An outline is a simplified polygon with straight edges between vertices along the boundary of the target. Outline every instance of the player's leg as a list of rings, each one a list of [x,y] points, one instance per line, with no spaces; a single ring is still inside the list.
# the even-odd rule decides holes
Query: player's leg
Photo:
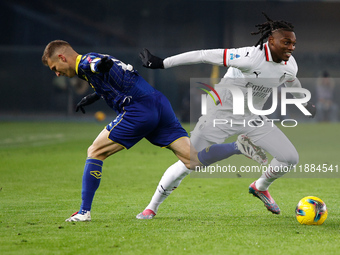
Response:
[[[266,132],[261,138],[257,140],[253,137],[256,141],[254,143],[264,149],[274,157],[268,166],[266,171],[262,175],[259,179],[252,183],[249,188],[249,192],[263,201],[267,209],[273,213],[278,214],[280,213],[280,209],[274,200],[271,196],[268,191],[269,186],[277,179],[281,177],[288,172],[297,164],[299,159],[298,154],[295,148],[289,140],[284,134],[281,130],[274,126],[270,132]]]
[[[152,218],[157,212],[159,205],[178,187],[182,180],[196,168],[202,166],[201,162],[198,159],[198,155],[195,147],[201,149],[207,147],[211,149],[204,149],[200,152],[204,152],[207,156],[206,150],[219,155],[214,157],[214,162],[223,159],[227,158],[235,154],[241,154],[237,147],[236,143],[224,144],[221,146],[223,144],[212,144],[213,142],[206,140],[208,138],[203,134],[199,137],[200,132],[193,132],[192,136],[190,140],[187,137],[174,141],[169,147],[180,160],[168,168],[164,174],[149,205],[146,208],[147,211],[137,215],[137,218],[144,219]],[[214,141],[222,143],[229,136],[224,132],[220,131],[218,138]],[[193,143],[190,142],[191,139]]]
[[[298,163],[299,159],[298,153],[294,146],[281,130],[277,128],[256,142],[257,145],[264,149],[274,157],[270,163],[268,167],[266,172],[256,181],[256,186],[258,189],[263,191],[268,189],[271,184],[277,179],[281,177],[288,172]]]
[[[81,211],[85,210],[89,210],[95,191],[99,185],[99,181],[92,177],[91,173],[96,173],[100,174],[101,170],[102,161],[109,156],[123,149],[124,148],[129,149],[135,144],[143,138],[153,133],[159,125],[159,117],[162,112],[161,106],[163,102],[160,102],[162,95],[159,97],[155,94],[147,96],[141,97],[131,101],[125,105],[122,112],[118,115],[116,119],[109,124],[101,133],[90,147],[88,151],[88,161],[92,163],[85,165],[93,168],[84,170],[83,186],[86,190],[83,190],[83,202],[81,207]],[[175,128],[161,137],[165,139],[158,144],[156,139],[154,144],[165,146],[169,144],[172,140],[171,134],[179,135],[177,138],[188,135],[187,134],[178,122],[178,126],[172,127]],[[170,139],[168,143],[166,139]],[[181,131],[176,133],[176,130]]]
[[[247,157],[254,160],[260,164],[265,165],[267,164],[268,160],[264,151],[261,147],[257,146],[245,135],[241,133],[235,142],[219,144],[215,144],[211,145],[200,151],[199,151],[197,156],[200,163],[204,166],[208,166],[214,163],[228,158],[234,155],[242,154]]]
[[[189,138],[188,137],[184,137],[182,138],[177,140],[172,143],[168,146],[185,166],[185,167],[189,169],[194,170],[196,166],[200,166],[201,165],[197,158],[197,152],[196,150],[191,143]]]
[[[160,205],[179,185],[184,178],[192,172],[189,168],[193,169],[201,163],[196,160],[198,159],[196,150],[202,150],[216,143],[222,143],[228,138],[229,134],[221,130],[211,130],[211,126],[206,124],[207,122],[205,116],[201,117],[194,130],[191,134],[191,139],[190,137],[191,145],[187,139],[181,139],[172,143],[170,147],[178,157],[180,160],[168,168],[163,175],[150,202],[143,212],[138,214],[135,218],[142,219],[152,219],[156,214]],[[222,159],[226,158],[224,149],[224,151]],[[216,158],[211,154],[214,159],[216,162]],[[234,150],[234,146],[230,149]],[[214,153],[214,150],[210,151]]]
[[[198,164],[197,159],[196,150],[192,146],[188,138],[184,137],[177,139],[173,136],[173,142],[172,140],[169,146],[174,152],[180,160],[175,163],[168,168],[164,173],[149,204],[147,206],[142,213],[139,213],[135,218],[142,219],[152,219],[156,214],[160,205],[179,185],[184,178],[193,171],[189,169],[194,167],[194,165]],[[153,136],[155,137],[150,137],[150,142],[155,142],[159,140],[153,138],[160,138],[164,132],[166,138],[170,134],[175,133],[182,129],[177,119],[174,124],[166,125],[167,127],[175,126],[174,130],[169,130],[163,129],[158,133]],[[202,146],[202,149],[207,146],[211,145],[211,142],[209,142],[204,139],[195,139],[195,134],[192,134],[191,139],[198,141],[196,145],[198,146]],[[175,118],[174,114],[170,108],[166,107],[168,109],[162,112],[168,112],[169,115],[165,119]],[[190,158],[194,159],[192,163],[190,161]],[[180,132],[177,137],[181,137]],[[192,165],[190,168],[190,163]]]
[[[163,202],[180,184],[183,179],[193,171],[189,169],[193,169],[200,164],[197,160],[197,153],[196,149],[202,150],[211,145],[218,142],[222,143],[227,137],[222,131],[213,133],[206,130],[206,132],[202,132],[202,125],[206,122],[202,119],[200,119],[191,135],[190,142],[188,138],[184,138],[177,140],[170,145],[171,148],[180,160],[168,168],[163,175],[149,204],[144,211],[136,216],[139,219],[152,219],[156,214],[159,207]]]
[[[197,157],[201,164],[207,166],[211,164],[221,160],[229,157],[232,155],[240,153],[235,144],[236,143],[222,144],[229,136],[233,135],[232,130],[224,131],[218,128],[214,127],[213,123],[215,118],[218,118],[212,113],[209,115],[205,115],[201,116],[199,120],[191,134],[191,142],[198,152]]]
[[[143,109],[146,107],[142,104],[136,103],[132,103],[125,107],[123,112],[118,115],[116,119],[111,122],[98,136],[88,150],[88,158],[87,158],[84,170],[82,186],[82,204],[79,213],[66,220],[68,221],[72,221],[76,220],[79,221],[89,220],[86,217],[91,207],[95,192],[98,188],[100,183],[103,160],[104,160],[111,155],[125,148],[129,149],[140,140],[144,137],[146,132],[158,124],[154,121],[153,112]],[[142,118],[148,120],[143,122],[139,120]]]
[[[122,145],[115,143],[108,139],[109,131],[105,129],[97,136],[92,145],[88,149],[87,158],[85,164],[82,182],[82,201],[81,206],[79,211],[74,214],[69,218],[65,221],[87,221],[91,220],[90,212],[94,196],[96,191],[99,187],[102,175],[102,171],[103,161],[109,156],[125,148]]]
[[[109,131],[104,128],[94,141],[92,145],[88,149],[87,157],[86,161],[83,175],[82,188],[82,200],[81,211],[83,210],[90,211],[94,195],[99,186],[101,178],[103,161],[111,155],[124,149],[122,145],[115,143],[108,139]]]
[[[198,153],[197,156],[201,165],[206,166],[208,166],[212,164],[221,160],[226,159],[233,155],[237,154],[241,154],[241,153],[236,144],[236,142],[231,142],[233,143],[221,144],[216,144],[209,146]]]
[[[168,168],[163,175],[150,202],[143,212],[136,216],[137,219],[152,219],[157,213],[159,207],[163,202],[180,184],[183,179],[193,171],[189,168],[194,169],[196,165],[200,165],[197,159],[197,154],[196,150],[192,147],[190,141],[188,137],[184,137],[173,142],[169,147],[175,154],[180,160],[175,163]]]
[[[248,137],[244,135],[240,135],[235,142],[227,143],[223,143],[227,138],[241,132],[242,128],[236,125],[232,126],[226,124],[221,128],[216,127],[212,124],[215,118],[218,118],[214,116],[202,116],[199,122],[192,133],[193,135],[194,133],[196,138],[190,140],[196,148],[198,152],[198,158],[201,164],[205,166],[212,164],[221,160],[226,159],[234,155],[242,154],[249,158],[254,160],[261,164],[266,164],[267,160],[266,156],[262,149],[252,143]],[[197,147],[197,144],[203,144],[199,141],[202,139],[204,141],[213,141],[210,145]]]

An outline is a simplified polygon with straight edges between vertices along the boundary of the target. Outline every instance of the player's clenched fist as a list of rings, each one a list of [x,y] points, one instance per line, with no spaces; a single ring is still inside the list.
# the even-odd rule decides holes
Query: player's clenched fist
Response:
[[[310,118],[314,118],[316,114],[317,110],[315,105],[309,102],[308,102],[306,106],[305,107],[311,114]]]
[[[81,101],[77,104],[76,109],[76,111],[77,113],[80,109],[84,115],[85,113],[85,109],[83,108],[84,106],[89,105],[100,99],[100,96],[95,92],[93,93],[88,95],[81,99]]]
[[[145,67],[153,69],[164,69],[163,59],[153,55],[146,49],[143,49],[143,50],[139,55],[144,67]]]

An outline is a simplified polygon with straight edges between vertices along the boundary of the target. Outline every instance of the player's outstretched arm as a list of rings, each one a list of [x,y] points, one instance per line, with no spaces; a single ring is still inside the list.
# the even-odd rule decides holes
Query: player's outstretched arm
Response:
[[[151,54],[150,51],[144,48],[142,52],[139,55],[144,67],[150,68],[153,69],[164,69],[163,59],[158,57]]]
[[[168,68],[183,65],[189,65],[203,63],[217,65],[225,65],[224,58],[224,49],[202,50],[192,51],[165,58],[165,59],[160,58],[153,55],[146,49],[145,49],[140,53],[140,57],[145,67],[153,69]]]
[[[209,50],[203,50],[191,51],[180,54],[174,56],[168,57],[163,61],[164,65],[164,68],[168,68],[177,66],[186,65],[198,64],[202,63],[216,65],[221,65],[221,66],[225,64],[224,58],[225,54],[224,55],[225,50],[223,49],[211,49]]]
[[[93,93],[88,95],[81,99],[81,100],[76,106],[76,112],[78,112],[80,108],[80,110],[81,110],[84,115],[85,113],[85,109],[83,108],[84,106],[89,105],[100,99],[100,96],[95,92]]]

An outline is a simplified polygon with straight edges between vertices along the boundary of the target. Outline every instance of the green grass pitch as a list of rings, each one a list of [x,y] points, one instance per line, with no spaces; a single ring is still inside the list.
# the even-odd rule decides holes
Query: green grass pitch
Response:
[[[1,122],[0,131],[0,254],[105,254],[340,254],[340,188],[338,176],[331,178],[282,178],[271,185],[271,193],[282,210],[281,215],[274,215],[267,211],[261,202],[248,193],[248,186],[255,178],[199,178],[187,177],[180,186],[161,206],[156,217],[152,220],[138,220],[134,217],[148,204],[165,169],[177,160],[171,151],[154,146],[144,140],[128,151],[124,151],[112,156],[104,162],[102,182],[93,202],[91,222],[71,223],[63,221],[79,208],[82,173],[88,147],[104,125],[96,123],[48,123],[44,122],[26,123],[17,122],[13,123]],[[300,124],[294,128],[285,128],[284,131],[294,144],[299,152],[301,164],[327,164],[340,165],[339,148],[339,124]],[[300,225],[295,218],[295,206],[300,199],[308,195],[317,196],[324,200],[329,210],[328,218],[322,226],[308,226]],[[255,165],[252,161],[242,156],[235,156],[230,159],[231,163]]]

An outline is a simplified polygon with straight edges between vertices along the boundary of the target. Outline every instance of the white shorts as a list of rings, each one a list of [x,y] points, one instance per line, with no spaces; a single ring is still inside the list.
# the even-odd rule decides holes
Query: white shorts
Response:
[[[216,113],[202,116],[191,133],[191,142],[198,152],[213,144],[220,144],[224,143],[226,139],[234,135],[244,134],[248,136],[256,145],[261,147],[279,161],[281,162],[294,163],[298,163],[298,154],[294,146],[286,136],[272,121],[268,121],[268,118],[264,116],[251,115],[247,117],[237,118],[226,113],[229,111],[217,111]]]

